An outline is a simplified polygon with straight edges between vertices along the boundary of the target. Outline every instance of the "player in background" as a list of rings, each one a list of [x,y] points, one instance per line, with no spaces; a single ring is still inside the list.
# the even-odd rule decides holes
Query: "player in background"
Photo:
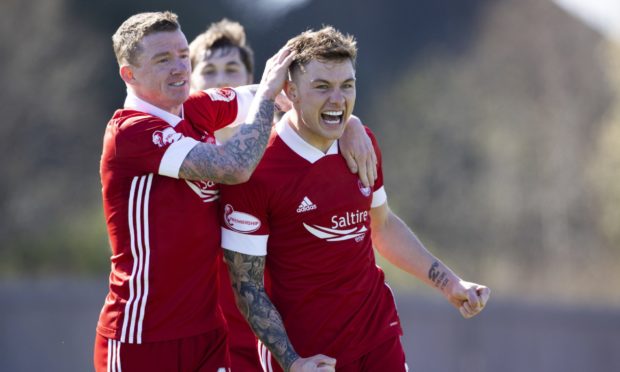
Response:
[[[400,340],[402,332],[392,293],[385,283],[383,271],[375,264],[373,247],[388,260],[430,286],[434,287],[467,318],[480,313],[489,298],[490,290],[485,286],[465,281],[429,252],[410,229],[389,209],[382,174],[380,151],[372,133],[368,130],[379,158],[377,180],[373,187],[367,187],[348,171],[345,161],[339,156],[340,139],[354,107],[356,94],[355,62],[357,53],[355,40],[328,26],[317,32],[307,31],[290,40],[287,45],[295,53],[285,90],[294,107],[275,126],[264,156],[248,183],[222,187],[222,243],[238,305],[251,327],[264,345],[262,360],[265,371],[334,371],[337,362],[338,371],[407,371],[405,356]],[[262,280],[265,269],[271,277],[271,286],[267,294]]]
[[[198,91],[212,88],[235,87],[251,84],[253,80],[254,62],[252,49],[246,42],[246,35],[243,26],[237,22],[223,19],[218,22],[212,23],[207,30],[196,37],[189,45],[192,68],[191,83],[191,90]],[[220,259],[220,282],[219,301],[228,324],[229,332],[229,346],[233,371],[249,372],[254,371],[262,371],[257,348],[257,339],[245,319],[236,306],[228,273],[228,268],[224,261]],[[216,130],[215,135],[219,142],[225,142],[234,134],[238,127],[231,126]],[[366,144],[372,151],[372,145],[369,138],[365,136],[362,140],[352,139],[349,147]],[[368,151],[361,148],[357,151]],[[361,127],[361,123],[355,123]]]
[[[252,84],[253,80],[254,62],[253,50],[246,42],[246,35],[243,26],[237,22],[226,19],[211,24],[206,31],[197,36],[190,44],[190,58],[192,66],[191,89],[194,91],[212,88],[235,87]],[[215,136],[221,142],[228,140],[234,133],[236,127],[227,127],[216,131]]]
[[[242,25],[227,19],[211,24],[206,31],[197,36],[189,45],[192,69],[191,82],[191,90],[198,91],[212,88],[235,87],[251,84],[253,80],[254,59],[252,49],[246,42],[246,35]],[[219,302],[228,325],[229,333],[228,340],[232,371],[247,372],[258,372],[262,371],[258,353],[256,337],[241,314],[236,306],[231,288],[227,267],[222,259],[218,259],[219,267]],[[235,133],[237,127],[232,126],[218,129],[214,134],[219,142],[224,143]]]

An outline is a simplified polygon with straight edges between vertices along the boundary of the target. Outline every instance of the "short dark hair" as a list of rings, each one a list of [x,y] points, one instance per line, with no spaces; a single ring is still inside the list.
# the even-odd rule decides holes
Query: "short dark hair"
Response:
[[[253,74],[254,64],[254,56],[253,51],[250,46],[246,43],[246,36],[244,28],[240,23],[225,18],[218,22],[212,23],[206,31],[196,37],[190,44],[190,56],[192,69],[198,64],[201,52],[205,51],[208,56],[216,50],[231,50],[238,49],[241,60],[249,74]]]

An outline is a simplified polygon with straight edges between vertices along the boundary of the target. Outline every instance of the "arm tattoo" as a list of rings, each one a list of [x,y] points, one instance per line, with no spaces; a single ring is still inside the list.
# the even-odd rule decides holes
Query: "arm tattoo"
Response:
[[[233,289],[238,307],[257,336],[271,352],[285,371],[289,371],[292,364],[299,356],[295,351],[287,335],[281,316],[265,292],[263,282],[265,256],[257,256],[247,255],[224,249],[224,258],[228,266]]]
[[[263,154],[270,135],[274,111],[274,101],[263,98],[258,102],[257,109],[254,103],[248,118],[248,124],[241,125],[240,129],[228,142],[219,146],[202,143],[195,146],[188,154],[182,164],[179,174],[179,178],[191,180],[209,180],[220,183],[229,184],[244,182],[243,175],[250,174],[254,170]]]
[[[439,269],[439,262],[435,260],[431,266],[428,273],[428,278],[433,282],[436,287],[441,289],[441,290],[445,289],[450,280],[448,278],[446,272]]]

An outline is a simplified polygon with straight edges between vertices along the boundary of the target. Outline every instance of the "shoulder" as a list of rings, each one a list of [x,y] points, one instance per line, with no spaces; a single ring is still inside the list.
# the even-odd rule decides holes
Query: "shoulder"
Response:
[[[365,124],[364,123],[364,128],[366,132],[366,133],[369,137],[374,148],[376,153],[380,156],[380,154],[381,150],[378,142],[377,137],[371,129]]]
[[[139,111],[128,109],[121,109],[117,110],[109,122],[116,125],[120,128],[130,128],[135,126],[148,125],[167,124],[164,120],[155,116]]]
[[[197,91],[191,94],[185,102],[184,105],[189,105],[190,106],[197,103],[204,103],[204,101],[208,101],[213,102],[218,101],[225,102],[229,102],[234,101],[237,95],[236,92],[233,88],[212,88],[205,90]]]
[[[139,111],[126,110],[118,110],[109,122],[107,132],[116,138],[116,141],[124,142],[127,141],[133,143],[137,141],[145,141],[157,144],[167,138],[176,138],[178,135],[173,127],[161,118]]]

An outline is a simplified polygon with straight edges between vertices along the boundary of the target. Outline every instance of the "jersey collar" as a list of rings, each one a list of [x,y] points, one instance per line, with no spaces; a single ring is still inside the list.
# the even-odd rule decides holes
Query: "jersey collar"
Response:
[[[287,146],[296,153],[311,163],[315,162],[326,156],[331,155],[338,154],[338,140],[334,141],[326,153],[324,153],[301,138],[293,129],[286,115],[275,125],[277,134]]]
[[[157,117],[165,121],[169,124],[174,127],[183,119],[183,106],[181,109],[181,117],[172,114],[149,103],[136,96],[135,94],[128,89],[127,92],[127,96],[124,103],[124,108],[138,111],[146,113]]]

